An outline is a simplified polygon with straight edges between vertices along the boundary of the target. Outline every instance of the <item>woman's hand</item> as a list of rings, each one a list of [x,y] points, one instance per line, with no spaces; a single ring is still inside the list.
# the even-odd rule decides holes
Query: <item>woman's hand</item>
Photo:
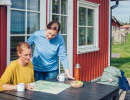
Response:
[[[70,79],[74,80],[74,77],[69,75],[68,77],[67,75],[68,79]]]
[[[28,83],[28,84],[25,85],[25,88],[29,90],[34,89],[34,87]]]
[[[74,77],[70,75],[69,69],[64,69],[65,71],[65,73],[68,79],[74,79]]]

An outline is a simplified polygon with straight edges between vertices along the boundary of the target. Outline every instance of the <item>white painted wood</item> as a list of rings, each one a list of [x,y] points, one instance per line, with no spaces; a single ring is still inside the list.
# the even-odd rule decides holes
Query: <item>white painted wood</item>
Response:
[[[73,75],[73,17],[74,19],[73,14],[73,2],[75,1],[71,0],[68,0],[68,25],[67,23],[68,28],[67,32],[68,34],[67,43],[68,47],[67,51],[68,55],[67,53],[68,57],[67,55],[68,59],[69,65],[70,74]]]
[[[77,54],[81,54],[91,52],[98,51],[99,49],[99,44],[98,46],[99,37],[98,39],[99,33],[99,25],[98,27],[99,23],[99,4],[94,3],[83,0],[79,0],[77,4],[77,26],[78,24],[77,30]],[[94,30],[95,28],[94,33],[94,44],[92,45],[86,45],[80,46],[78,45],[79,43],[79,34],[78,36],[79,32],[78,34],[79,30],[79,21],[78,23],[79,17],[78,18],[79,14],[78,16],[79,13],[79,7],[90,8],[88,9],[93,9],[95,13],[94,14]],[[89,27],[91,27],[90,25]]]
[[[12,7],[8,6],[7,9],[7,62],[6,65],[7,63],[6,67],[10,62],[10,13],[11,15],[10,8]]]
[[[4,5],[8,6],[12,5],[11,2],[11,0],[0,0],[0,5]]]
[[[41,0],[40,3],[40,30],[45,30],[46,28],[46,9],[47,5],[46,4],[46,0]]]

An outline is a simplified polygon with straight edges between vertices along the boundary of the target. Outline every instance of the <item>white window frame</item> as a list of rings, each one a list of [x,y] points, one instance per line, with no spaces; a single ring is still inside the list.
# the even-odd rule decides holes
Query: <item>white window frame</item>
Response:
[[[11,8],[12,10],[11,6],[8,6],[7,9],[7,56],[8,54],[7,59],[7,66],[10,62],[10,56],[11,58],[10,53],[10,45],[11,47],[10,43],[11,31],[10,33],[11,28],[10,30],[11,22],[10,24],[11,18],[10,19],[11,15]],[[45,30],[46,26],[46,0],[40,0],[40,30]],[[26,36],[28,36],[32,35],[30,34],[28,35]]]
[[[69,70],[71,75],[73,75],[73,16],[72,18],[73,14],[73,2],[75,1],[71,0],[68,0],[68,12],[67,19],[68,17],[67,24],[67,48],[70,48],[68,49],[67,50],[67,57],[69,65]],[[47,20],[48,18],[47,22],[49,22],[50,19],[52,19],[50,15],[50,12],[53,12],[49,10],[52,8],[50,8],[51,6],[50,7],[51,1],[52,0],[48,0],[48,11],[49,9],[48,13],[48,17]]]
[[[98,51],[99,49],[98,43],[99,39],[98,40],[99,30],[99,4],[94,3],[83,0],[79,0],[77,4],[78,4],[77,9],[77,54],[81,54],[91,52]],[[94,30],[95,28],[94,33],[94,44],[93,45],[89,45],[79,46],[79,16],[78,18],[79,14],[79,7],[82,7],[92,9],[94,10]]]

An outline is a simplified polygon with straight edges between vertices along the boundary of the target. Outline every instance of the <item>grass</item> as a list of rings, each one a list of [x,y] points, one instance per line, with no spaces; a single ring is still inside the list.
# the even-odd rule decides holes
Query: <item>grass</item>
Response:
[[[128,34],[127,42],[122,44],[113,44],[112,47],[112,53],[119,53],[120,54],[120,58],[112,58],[112,62],[111,65],[116,67],[125,72],[125,76],[128,78],[130,78],[130,34]]]

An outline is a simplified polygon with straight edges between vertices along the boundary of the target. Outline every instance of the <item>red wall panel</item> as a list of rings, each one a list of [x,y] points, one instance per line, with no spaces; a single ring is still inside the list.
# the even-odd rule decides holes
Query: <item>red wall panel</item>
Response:
[[[7,42],[7,7],[5,6],[0,6],[0,77],[2,75],[6,67],[6,61],[7,63],[6,59],[7,55],[6,56],[7,46],[6,48],[7,44],[6,46]]]
[[[74,28],[73,37],[74,45],[73,52],[74,56],[73,57],[73,62],[74,66],[73,64],[74,67],[77,63],[81,65],[80,74],[80,80],[87,81],[89,81],[97,77],[101,76],[102,72],[103,72],[104,68],[108,66],[108,58],[109,50],[108,52],[109,46],[109,41],[108,43],[109,39],[109,0],[86,0],[92,2],[99,4],[100,4],[99,9],[99,51],[86,53],[77,55],[77,0],[74,0],[74,17],[73,30]]]

